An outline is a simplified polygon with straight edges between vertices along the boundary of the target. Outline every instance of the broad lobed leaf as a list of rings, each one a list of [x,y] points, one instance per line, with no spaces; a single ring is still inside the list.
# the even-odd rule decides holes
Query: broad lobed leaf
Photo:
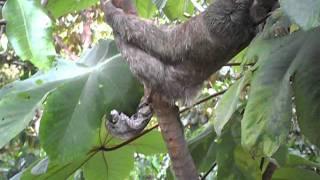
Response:
[[[292,96],[296,98],[295,102],[297,107],[297,112],[299,124],[303,133],[314,143],[319,144],[319,133],[316,133],[320,127],[319,114],[319,74],[319,63],[317,63],[320,53],[316,50],[319,45],[320,29],[316,29],[294,33],[285,37],[272,39],[257,39],[252,45],[248,52],[248,57],[259,57],[258,68],[254,74],[249,99],[242,122],[242,145],[249,150],[253,154],[257,156],[264,155],[271,156],[287,138],[291,122]]]
[[[109,45],[105,42],[102,42],[104,46],[93,49],[92,53],[100,52],[100,61],[95,65],[90,67],[82,66],[82,74],[56,88],[48,97],[45,106],[40,128],[40,137],[43,147],[48,154],[50,158],[64,162],[72,160],[89,152],[92,147],[99,141],[99,130],[101,126],[101,120],[105,113],[108,117],[110,110],[115,109],[129,114],[134,112],[137,106],[141,96],[141,86],[132,75],[127,65],[119,54],[115,50],[113,55],[108,58],[108,51],[99,51]],[[86,57],[91,59],[89,54]],[[91,62],[83,61],[87,64]],[[72,68],[68,71],[74,71]]]

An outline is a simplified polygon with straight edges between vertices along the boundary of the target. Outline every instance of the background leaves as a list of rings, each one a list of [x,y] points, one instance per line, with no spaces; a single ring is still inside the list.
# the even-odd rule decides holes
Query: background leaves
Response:
[[[53,44],[52,31],[52,24],[51,20],[43,9],[37,1],[23,0],[8,0],[3,8],[3,15],[7,22],[6,33],[9,39],[11,44],[15,50],[22,60],[29,60],[39,68],[42,69],[47,69],[51,66],[55,53],[55,49]]]
[[[19,58],[30,61],[39,68],[47,70],[39,72],[26,80],[14,82],[0,89],[0,145],[1,149],[0,158],[0,177],[10,177],[20,171],[14,178],[31,179],[71,179],[75,178],[100,179],[125,179],[130,174],[129,179],[172,178],[167,155],[153,155],[167,152],[160,134],[157,130],[147,134],[134,141],[119,145],[124,142],[112,138],[105,129],[104,124],[110,110],[115,109],[129,113],[134,112],[142,92],[141,88],[132,76],[118,52],[114,43],[110,41],[96,42],[103,37],[110,37],[111,31],[103,21],[103,14],[99,10],[98,1],[50,0],[47,6],[41,7],[37,1],[8,0],[4,8],[4,17],[7,22],[6,33],[2,34],[0,25],[0,69],[3,61],[10,64],[13,56],[16,64],[22,63],[24,67],[31,67],[23,62],[19,62]],[[199,172],[207,175],[207,179],[260,179],[269,162],[276,162],[279,167],[274,175],[274,179],[291,179],[300,178],[319,179],[319,150],[319,96],[319,52],[319,0],[310,0],[303,2],[292,0],[280,0],[282,8],[273,13],[267,22],[264,30],[245,51],[235,58],[236,62],[219,72],[207,82],[200,96],[207,97],[230,87],[221,99],[216,96],[194,107],[191,112],[183,112],[189,121],[184,121],[186,135],[190,140],[189,147]],[[134,0],[141,17],[154,19],[159,24],[175,24],[186,20],[206,7],[209,1],[173,0]],[[83,49],[91,46],[95,46],[89,51],[84,52],[81,58],[75,62],[58,58],[51,67],[55,52],[66,59],[76,59]],[[38,135],[30,130],[39,122],[42,109],[44,113],[40,124],[41,144],[43,149],[39,147]],[[23,78],[30,76],[37,69],[26,71]],[[54,22],[54,41],[51,32],[53,25],[50,21]],[[12,46],[6,44],[6,34]],[[0,71],[0,80],[4,80]],[[29,128],[20,134],[25,127]],[[205,121],[199,121],[203,116]]]
[[[318,7],[320,6],[320,1],[318,0],[307,0],[303,1],[295,0],[281,0],[280,2],[281,6],[291,19],[298,24],[305,30],[308,30],[312,28],[316,27],[320,25],[320,11]]]

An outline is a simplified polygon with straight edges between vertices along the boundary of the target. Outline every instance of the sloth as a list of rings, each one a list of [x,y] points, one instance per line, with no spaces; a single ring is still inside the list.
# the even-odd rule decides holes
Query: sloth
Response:
[[[276,0],[269,0],[265,3],[261,0],[215,0],[205,11],[183,23],[175,26],[158,26],[149,21],[141,19],[137,16],[135,8],[130,0],[116,0],[105,2],[101,0],[102,7],[105,14],[106,21],[112,28],[117,46],[123,56],[127,61],[132,72],[140,81],[144,86],[144,95],[141,100],[140,104],[136,113],[130,117],[125,114],[115,110],[111,111],[111,118],[107,124],[109,131],[116,136],[126,140],[138,134],[143,130],[150,120],[153,114],[151,98],[152,94],[158,94],[166,101],[172,104],[178,101],[187,104],[191,102],[207,78],[218,70],[232,58],[249,44],[257,32],[257,25],[259,21],[264,20],[268,13],[275,4]]]

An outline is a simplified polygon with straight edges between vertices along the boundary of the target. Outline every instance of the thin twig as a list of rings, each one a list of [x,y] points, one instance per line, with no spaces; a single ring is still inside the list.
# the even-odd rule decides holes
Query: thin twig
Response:
[[[205,180],[205,179],[216,166],[217,164],[218,163],[214,162],[210,169],[205,173],[207,174],[204,174],[201,178],[201,180]]]
[[[189,110],[197,105],[201,104],[213,98],[221,95],[225,93],[227,90],[223,90],[221,91],[216,93],[205,98],[200,100],[189,107],[183,108],[185,109],[180,110],[180,114],[185,112]]]
[[[98,150],[99,151],[112,151],[120,148],[136,140],[142,136],[146,134],[159,127],[159,124],[158,124],[154,126],[149,129],[148,129],[144,131],[138,135],[130,139],[112,147],[105,147],[103,146],[96,149],[94,149],[91,151],[89,152],[94,152]]]
[[[223,66],[253,66],[256,64],[254,63],[243,64],[241,63],[229,63]]]

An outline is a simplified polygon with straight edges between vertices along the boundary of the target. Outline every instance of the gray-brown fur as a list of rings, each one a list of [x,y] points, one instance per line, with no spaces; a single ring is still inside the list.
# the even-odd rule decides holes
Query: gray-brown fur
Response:
[[[109,2],[105,7],[106,17],[108,23],[119,38],[133,48],[129,49],[124,48],[120,48],[121,52],[127,59],[134,74],[149,88],[162,95],[169,101],[181,100],[185,102],[193,98],[202,84],[211,74],[215,72],[250,42],[254,35],[255,29],[249,10],[251,4],[251,0],[244,0],[237,2],[234,0],[216,0],[205,12],[180,25],[173,27],[159,27],[148,21],[144,21],[133,15],[126,14],[120,9],[116,8]],[[138,47],[141,51],[137,52]]]
[[[216,0],[208,7],[206,11],[184,23],[173,27],[163,26],[159,27],[149,21],[143,20],[136,16],[135,13],[130,14],[125,12],[121,9],[117,8],[110,2],[105,3],[101,0],[103,9],[105,13],[107,23],[112,27],[117,44],[122,54],[127,60],[131,70],[151,93],[159,94],[168,102],[172,104],[177,101],[185,103],[191,102],[205,80],[230,60],[234,56],[250,43],[256,32],[255,22],[260,19],[256,14],[265,17],[271,6],[271,1],[275,4],[276,0],[254,0]],[[122,122],[109,123],[109,130],[115,134],[127,138],[134,135],[139,131],[135,127],[131,127],[132,121],[143,122],[142,130],[150,119],[150,114],[142,115],[138,112],[132,117],[125,116],[120,113],[114,113],[114,117]],[[260,7],[264,9],[263,13],[260,12]],[[153,113],[151,107],[149,113]],[[123,125],[128,126],[123,129]]]

